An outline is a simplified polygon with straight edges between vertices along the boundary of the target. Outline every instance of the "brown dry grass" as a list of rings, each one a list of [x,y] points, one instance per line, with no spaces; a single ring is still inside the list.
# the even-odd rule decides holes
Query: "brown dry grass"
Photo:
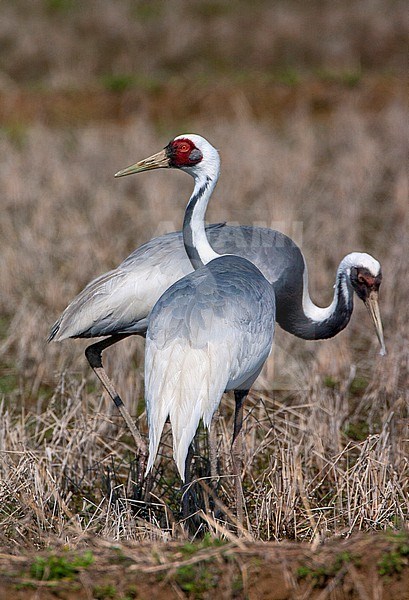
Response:
[[[115,182],[114,171],[162,147],[170,137],[187,130],[203,134],[222,151],[222,175],[208,214],[209,221],[262,224],[288,232],[302,247],[310,269],[310,291],[319,305],[330,302],[336,266],[345,254],[357,249],[373,253],[382,263],[384,275],[380,298],[389,355],[381,359],[369,318],[358,302],[350,326],[333,340],[316,343],[300,341],[278,330],[273,353],[248,403],[245,427],[245,486],[249,539],[317,541],[362,531],[403,527],[409,514],[408,418],[409,256],[407,145],[407,111],[399,78],[403,65],[401,41],[408,17],[401,2],[345,2],[330,10],[318,2],[256,3],[204,2],[159,2],[117,2],[102,11],[103,2],[50,1],[33,3],[29,12],[24,1],[2,3],[0,38],[4,66],[0,80],[1,96],[0,231],[0,544],[12,552],[64,543],[71,547],[91,544],[90,539],[166,541],[186,534],[179,520],[180,485],[170,455],[170,433],[166,431],[151,504],[142,506],[136,498],[134,449],[127,432],[86,365],[82,340],[46,345],[48,329],[71,298],[93,277],[115,265],[137,246],[158,233],[179,228],[192,182],[182,173],[157,172]],[[146,435],[143,401],[143,341],[129,339],[108,352],[105,362],[127,406]],[[223,402],[217,424],[221,474],[219,493],[225,512],[234,507],[229,448],[233,402],[229,396]],[[137,74],[125,94],[115,96],[115,110],[96,110],[97,116],[127,116],[125,121],[92,121],[93,103],[112,102],[112,97],[89,101],[87,111],[78,106],[90,88],[101,94],[101,75]],[[233,532],[209,510],[200,527],[237,542]],[[321,102],[322,87],[299,84],[297,72],[319,73],[321,85],[331,80],[330,95]],[[200,433],[196,450],[196,473],[206,475],[207,440]],[[48,89],[83,88],[79,100],[72,90],[60,105]],[[27,85],[42,86],[30,95]],[[276,107],[287,108],[277,120]],[[315,35],[320,26],[328,35]]]

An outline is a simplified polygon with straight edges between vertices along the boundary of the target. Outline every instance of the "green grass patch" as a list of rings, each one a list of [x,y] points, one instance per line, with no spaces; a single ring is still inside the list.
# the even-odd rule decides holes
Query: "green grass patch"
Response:
[[[391,576],[395,574],[400,574],[405,566],[407,566],[408,562],[406,555],[402,555],[399,551],[392,551],[383,555],[381,559],[378,562],[378,571],[381,576]]]
[[[18,122],[11,122],[6,125],[0,126],[0,134],[4,135],[13,145],[17,150],[22,150],[26,143],[28,134],[28,130],[24,123]]]
[[[292,67],[288,67],[277,71],[274,75],[274,80],[279,83],[283,84],[289,87],[293,87],[299,85],[301,81],[301,77],[300,72],[296,69]]]
[[[348,424],[344,431],[345,435],[346,435],[351,439],[355,441],[364,441],[368,437],[369,433],[369,425],[366,421],[360,420],[360,421]]]
[[[242,574],[240,573],[239,573],[233,577],[231,586],[231,590],[233,597],[240,596],[242,594],[244,587]]]
[[[0,376],[0,394],[8,394],[18,389],[18,379],[16,375],[12,373],[11,373]]]
[[[220,547],[226,544],[226,541],[219,538],[212,537],[210,533],[206,533],[203,538],[203,539],[197,542],[188,542],[183,545],[180,549],[181,553],[185,556],[190,556],[201,550],[206,549],[204,548]]]
[[[360,69],[340,70],[323,69],[319,69],[315,71],[318,78],[324,82],[331,83],[338,83],[344,85],[348,87],[356,87],[360,82],[362,78],[363,74]]]
[[[33,579],[44,581],[48,581],[59,580],[67,578],[71,578],[82,568],[87,568],[95,561],[91,551],[86,551],[83,555],[71,558],[52,554],[52,555],[45,557],[36,557],[30,568],[30,574]]]
[[[135,79],[133,75],[129,74],[108,74],[101,77],[100,81],[105,89],[112,92],[121,93],[135,87]]]
[[[5,339],[7,336],[10,323],[10,321],[8,318],[0,316],[0,339]]]
[[[145,0],[137,3],[131,7],[131,13],[133,17],[137,20],[141,22],[145,22],[154,21],[161,17],[163,10],[164,6],[162,1],[149,0]]]
[[[141,74],[125,73],[119,73],[117,74],[108,74],[104,75],[100,78],[100,82],[104,88],[108,91],[116,93],[123,93],[132,89],[139,89],[146,92],[155,92],[159,90],[161,85],[160,81],[156,78]]]
[[[198,599],[202,598],[217,587],[220,575],[220,570],[204,558],[195,564],[182,565],[175,571],[174,580],[181,590],[193,598]],[[185,558],[189,558],[198,552],[205,549],[223,546],[226,542],[207,533],[200,541],[194,542],[187,542],[178,549]],[[164,574],[158,576],[159,581],[163,579]]]
[[[96,600],[110,600],[115,598],[117,594],[115,586],[111,584],[105,585],[98,585],[93,588],[93,598]]]
[[[237,12],[238,5],[234,3],[230,2],[220,2],[216,0],[209,0],[204,2],[196,3],[192,3],[190,6],[190,11],[202,19],[212,19],[220,17],[231,14],[233,12]]]
[[[338,554],[332,564],[315,566],[302,565],[296,570],[297,580],[310,579],[314,588],[323,588],[327,585],[329,580],[338,574],[346,564],[351,563],[358,567],[360,563],[359,557],[351,555],[352,554],[346,551]]]
[[[326,375],[323,380],[323,385],[326,387],[330,389],[338,389],[339,385],[339,381],[331,376],[330,375]]]
[[[409,537],[404,531],[397,534],[387,534],[390,541],[394,542],[394,549],[384,554],[377,563],[378,571],[381,576],[388,576],[399,575],[405,567],[409,565]]]
[[[126,588],[125,595],[122,599],[123,600],[136,600],[138,597],[138,593],[137,586],[135,585],[130,585]]]
[[[78,7],[78,0],[45,0],[45,5],[47,10],[51,13],[65,13],[70,11],[76,7],[76,4]]]
[[[368,385],[369,382],[367,378],[362,376],[356,376],[352,382],[349,389],[351,395],[360,397],[366,389]]]
[[[32,582],[23,582],[21,583],[15,584],[14,587],[17,591],[22,590],[32,590],[36,589],[37,585]]]
[[[195,598],[202,598],[204,594],[216,588],[219,577],[219,571],[202,562],[194,565],[184,565],[178,568],[175,575],[175,580],[178,586],[185,592],[192,595]]]

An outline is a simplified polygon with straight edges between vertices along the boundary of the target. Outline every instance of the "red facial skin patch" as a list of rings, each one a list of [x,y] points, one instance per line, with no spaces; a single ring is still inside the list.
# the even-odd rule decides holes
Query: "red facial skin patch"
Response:
[[[203,156],[200,150],[196,147],[192,141],[186,138],[182,138],[171,141],[166,148],[166,151],[169,157],[170,161],[172,167],[187,167],[196,165],[202,160]]]
[[[370,276],[366,276],[361,274],[358,278],[360,281],[365,282],[368,287],[371,288],[374,286],[375,282],[375,278]]]

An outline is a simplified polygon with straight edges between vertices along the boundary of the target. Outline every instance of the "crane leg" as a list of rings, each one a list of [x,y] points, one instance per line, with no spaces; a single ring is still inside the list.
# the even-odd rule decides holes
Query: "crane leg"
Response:
[[[236,500],[237,520],[239,525],[243,526],[244,509],[243,508],[243,494],[241,477],[243,465],[243,434],[242,430],[243,416],[243,406],[249,390],[234,390],[235,400],[234,431],[233,433],[232,448],[231,447],[232,454],[233,472],[235,479]]]
[[[102,359],[102,353],[105,349],[127,337],[127,334],[113,335],[91,345],[86,348],[85,353],[87,359],[91,367],[99,379],[120,412],[126,423],[135,441],[137,447],[141,454],[141,459],[143,463],[140,467],[141,472],[144,473],[147,453],[147,448],[145,442],[142,438],[140,433],[113,384],[109,378],[103,366]]]
[[[191,466],[192,460],[194,455],[193,442],[189,446],[188,452],[185,463],[185,480],[184,484],[182,488],[183,492],[182,499],[182,516],[185,520],[189,517],[190,513],[190,507],[192,496],[192,489],[190,489],[191,479]]]
[[[211,485],[213,488],[216,484],[218,475],[217,462],[217,427],[218,415],[217,410],[213,416],[211,425],[209,429],[208,436],[209,450],[209,454]]]

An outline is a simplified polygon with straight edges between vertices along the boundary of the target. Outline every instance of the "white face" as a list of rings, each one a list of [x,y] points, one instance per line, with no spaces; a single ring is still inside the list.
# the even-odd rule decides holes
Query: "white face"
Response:
[[[185,134],[176,137],[169,145],[175,153],[172,157],[172,166],[185,171],[196,178],[201,178],[206,175],[212,179],[217,179],[220,168],[220,159],[218,151],[204,138],[196,134]],[[196,157],[196,153],[201,155],[201,159],[193,162],[188,159],[189,155]],[[184,143],[190,146],[189,153],[186,157],[181,150],[185,150]]]

